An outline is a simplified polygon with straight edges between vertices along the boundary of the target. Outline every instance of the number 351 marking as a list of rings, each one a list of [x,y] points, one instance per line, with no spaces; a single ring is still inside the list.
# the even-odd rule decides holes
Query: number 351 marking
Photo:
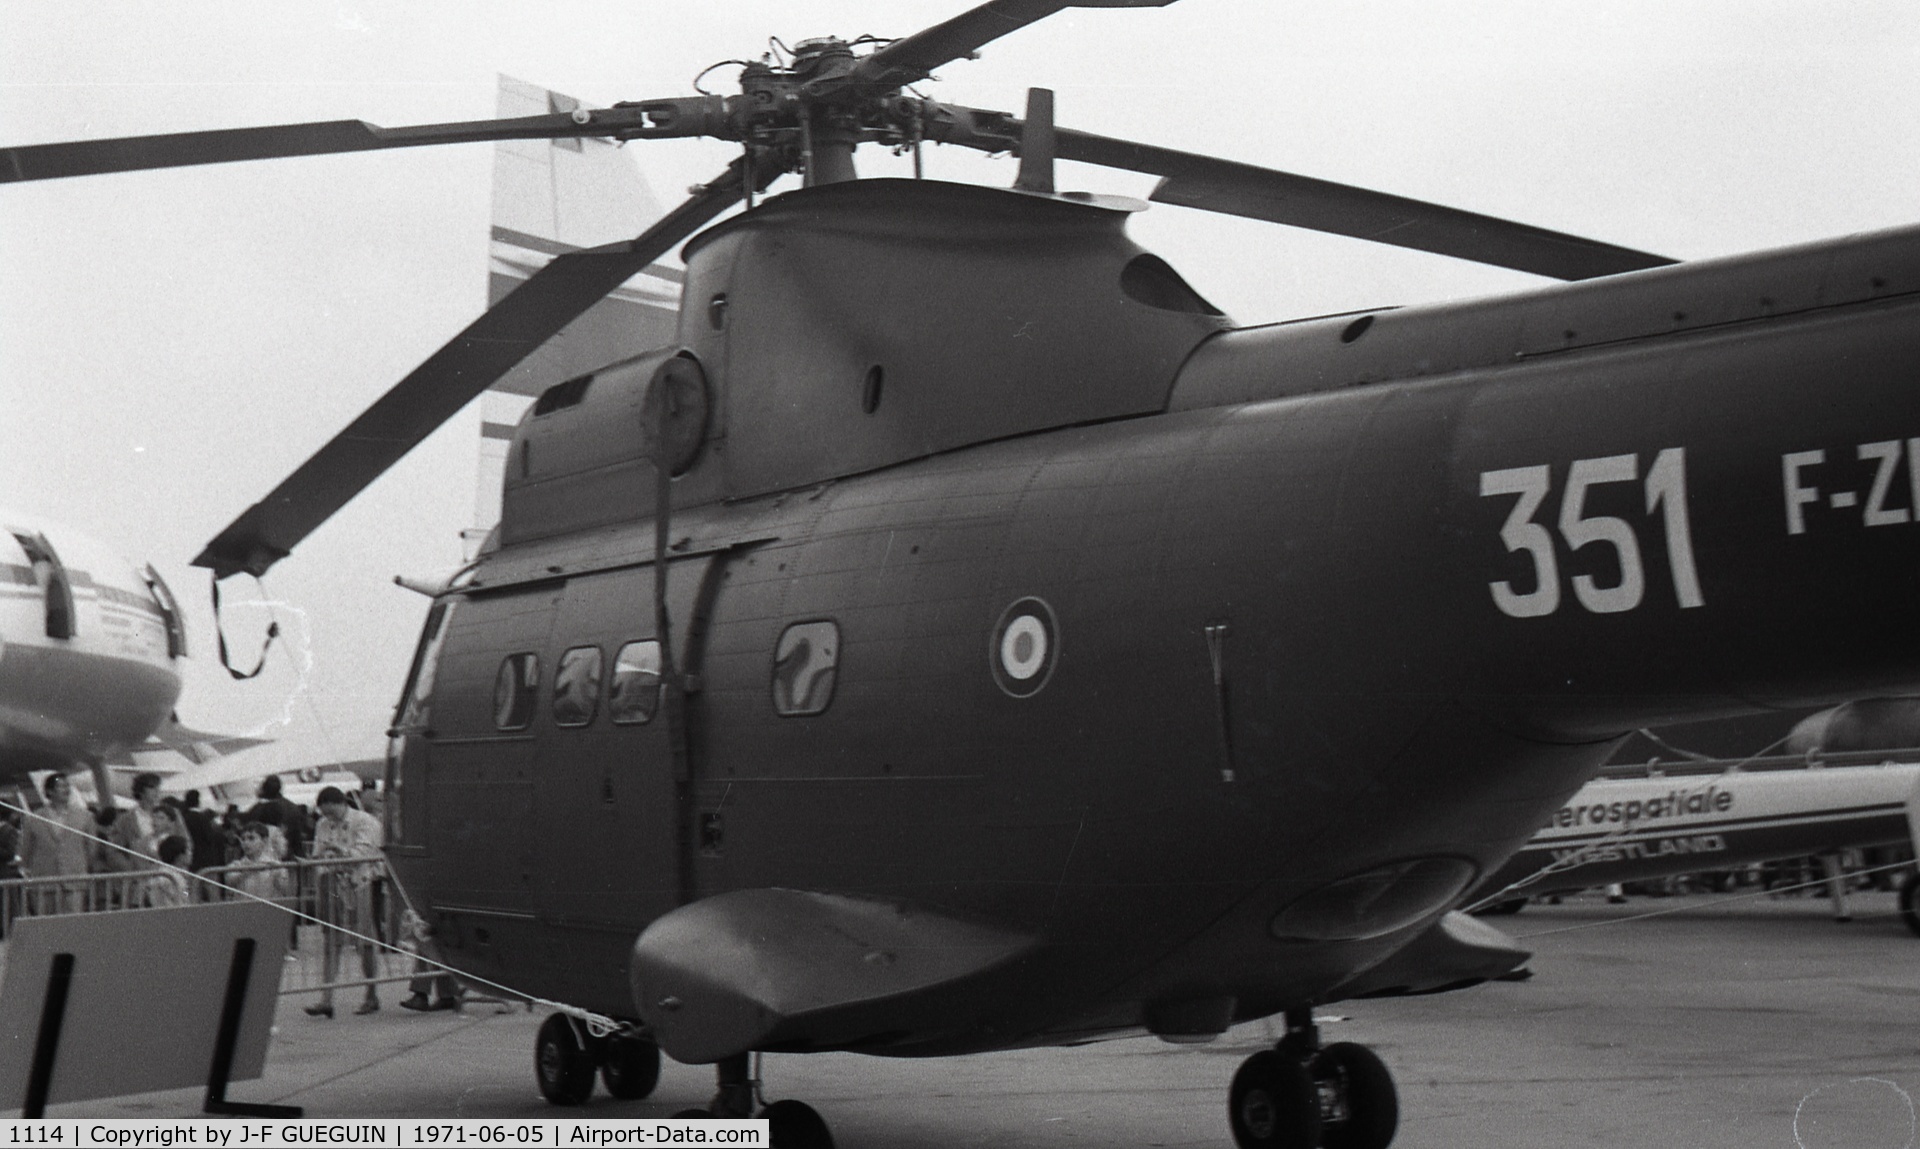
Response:
[[[1586,516],[1583,511],[1589,487],[1640,480],[1637,455],[1626,454],[1573,461],[1561,499],[1557,526],[1570,553],[1595,544],[1613,548],[1621,573],[1619,583],[1601,587],[1592,575],[1575,575],[1570,579],[1574,597],[1591,613],[1616,613],[1634,609],[1644,600],[1645,578],[1639,541],[1631,524],[1616,516]],[[1521,593],[1506,580],[1488,583],[1493,599],[1503,613],[1519,619],[1553,614],[1560,606],[1562,591],[1553,539],[1547,527],[1532,520],[1550,492],[1552,477],[1547,464],[1483,472],[1480,476],[1480,496],[1519,495],[1499,534],[1510,552],[1525,551],[1532,557],[1535,589]],[[1686,495],[1684,447],[1660,450],[1643,478],[1646,514],[1660,512],[1675,595],[1682,609],[1703,606],[1691,538]]]

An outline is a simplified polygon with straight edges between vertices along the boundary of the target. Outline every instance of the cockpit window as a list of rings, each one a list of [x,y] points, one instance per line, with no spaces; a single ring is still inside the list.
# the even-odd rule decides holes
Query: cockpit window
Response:
[[[829,620],[793,624],[783,632],[775,650],[772,689],[776,713],[786,716],[812,715],[824,712],[831,702],[836,681],[839,640],[837,624]]]
[[[394,726],[400,730],[416,730],[425,728],[428,723],[440,648],[445,639],[453,605],[451,601],[445,600],[435,603],[430,609],[421,634],[401,697],[395,711]]]
[[[1128,298],[1156,309],[1183,313],[1222,316],[1222,312],[1196,293],[1174,269],[1158,256],[1144,253],[1131,260],[1123,269],[1120,278],[1121,289]]]
[[[71,579],[57,553],[44,535],[14,532],[14,537],[27,557],[36,583],[41,587],[44,598],[45,633],[49,638],[70,639],[76,635],[76,610]]]
[[[170,589],[156,569],[150,564],[144,568],[143,576],[151,595],[163,618],[168,638],[169,658],[187,657],[188,651],[184,619],[177,602]]]

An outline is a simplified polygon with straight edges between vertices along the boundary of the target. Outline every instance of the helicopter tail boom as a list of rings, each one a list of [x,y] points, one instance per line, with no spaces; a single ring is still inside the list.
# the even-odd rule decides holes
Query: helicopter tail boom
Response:
[[[1407,655],[1409,694],[1446,681],[1481,709],[1509,714],[1555,737],[1602,737],[1641,726],[1742,712],[1764,705],[1816,705],[1920,687],[1920,657],[1907,611],[1920,539],[1920,229],[1905,229],[1762,255],[1672,268],[1526,295],[1226,332],[1199,348],[1175,387],[1172,410],[1223,413],[1210,454],[1257,457],[1215,488],[1269,491],[1269,516],[1234,529],[1291,538],[1286,585],[1304,588],[1303,611],[1347,620],[1329,628],[1324,658],[1311,658],[1325,689],[1393,690],[1374,670],[1384,648],[1354,637],[1372,635]]]

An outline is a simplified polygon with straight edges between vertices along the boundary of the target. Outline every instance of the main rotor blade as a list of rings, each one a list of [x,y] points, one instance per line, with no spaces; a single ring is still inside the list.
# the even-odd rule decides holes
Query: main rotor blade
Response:
[[[1163,7],[1176,0],[992,0],[948,20],[883,47],[864,58],[842,82],[882,89],[900,87],[926,78],[938,66],[968,56],[989,42],[1067,8]]]
[[[713,125],[709,99],[689,98],[537,116],[386,128],[355,119],[54,143],[0,149],[0,182],[19,182],[128,171],[467,142],[595,136],[650,137],[705,134]]]
[[[1432,203],[1213,157],[1063,129],[1055,131],[1057,157],[1163,176],[1150,198],[1154,201],[1243,216],[1445,255],[1564,280],[1576,280],[1671,264],[1671,258]]]
[[[634,240],[558,255],[398,383],[262,500],[244,513],[207,545],[193,565],[211,568],[217,580],[244,571],[259,576],[462,407],[592,305],[742,197],[747,167],[745,157],[735,161],[723,174]],[[787,169],[764,159],[754,167],[756,190],[763,188]]]

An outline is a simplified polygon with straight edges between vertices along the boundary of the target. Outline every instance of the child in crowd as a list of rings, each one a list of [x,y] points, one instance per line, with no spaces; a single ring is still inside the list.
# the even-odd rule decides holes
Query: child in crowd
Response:
[[[229,866],[229,884],[247,894],[285,904],[292,896],[292,873],[274,856],[271,837],[272,827],[249,821],[240,830],[240,840],[244,859]]]
[[[191,901],[187,875],[174,868],[162,868],[148,880],[148,901],[155,908],[187,905]],[[174,833],[160,840],[157,851],[159,860],[166,867],[185,867],[189,854],[189,841],[183,836]]]

